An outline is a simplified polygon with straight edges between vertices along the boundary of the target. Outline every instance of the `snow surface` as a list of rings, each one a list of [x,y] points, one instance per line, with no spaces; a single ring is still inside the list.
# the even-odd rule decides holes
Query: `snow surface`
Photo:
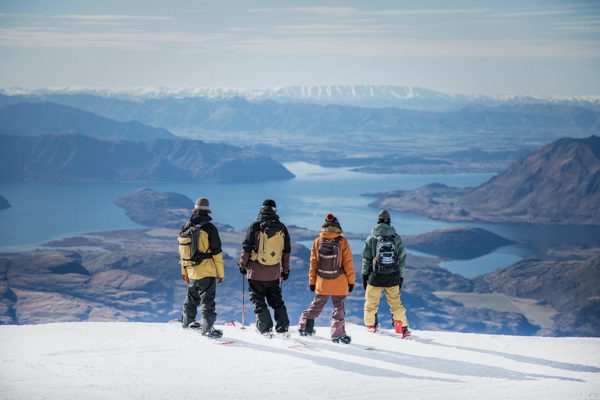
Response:
[[[0,399],[344,399],[561,399],[600,399],[600,338],[560,338],[504,336],[421,331],[414,331],[416,337],[435,339],[429,343],[402,340],[391,335],[367,333],[361,326],[348,325],[348,332],[353,338],[352,345],[334,344],[328,340],[328,327],[317,328],[317,337],[301,338],[293,331],[292,340],[265,339],[254,332],[253,327],[245,330],[228,326],[222,327],[226,337],[235,340],[234,346],[217,344],[193,331],[184,330],[177,324],[125,323],[91,323],[87,322],[20,326],[0,326]],[[308,343],[307,347],[300,346],[297,340]],[[376,350],[366,350],[363,346],[374,346]]]

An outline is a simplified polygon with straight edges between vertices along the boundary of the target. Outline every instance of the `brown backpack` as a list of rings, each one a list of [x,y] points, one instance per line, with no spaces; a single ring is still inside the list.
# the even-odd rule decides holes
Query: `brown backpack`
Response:
[[[341,250],[340,243],[341,235],[333,239],[329,239],[322,237],[317,248],[317,272],[319,276],[325,279],[334,279],[341,275],[342,271],[340,263]]]

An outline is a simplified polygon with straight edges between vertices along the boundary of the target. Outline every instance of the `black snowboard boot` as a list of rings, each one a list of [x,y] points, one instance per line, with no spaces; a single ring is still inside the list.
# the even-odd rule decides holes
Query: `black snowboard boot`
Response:
[[[211,328],[211,329],[205,332],[202,332],[202,335],[207,337],[211,339],[215,339],[220,338],[223,336],[223,332],[221,330],[213,328]]]
[[[306,324],[304,331],[305,334],[302,336],[312,336],[315,334],[314,325],[314,319],[307,319]]]
[[[331,340],[335,343],[351,344],[351,337],[346,335],[344,335],[337,338]]]
[[[187,328],[195,330],[200,330],[201,326],[201,324],[197,321],[193,321],[186,326],[186,325],[181,325],[185,328]]]

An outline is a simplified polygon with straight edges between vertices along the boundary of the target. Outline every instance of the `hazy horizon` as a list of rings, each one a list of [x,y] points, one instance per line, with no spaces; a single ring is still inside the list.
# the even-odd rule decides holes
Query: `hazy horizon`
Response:
[[[596,1],[533,1],[479,2],[464,0],[449,3],[437,0],[415,3],[380,0],[366,4],[358,1],[303,3],[268,1],[235,1],[220,3],[175,1],[167,3],[155,0],[142,2],[109,0],[101,2],[82,2],[73,0],[0,2],[0,88],[94,87],[99,88],[160,87],[177,88],[240,88],[247,89],[298,86],[342,85],[381,85],[422,87],[450,94],[501,96],[583,96],[600,94],[600,4]]]

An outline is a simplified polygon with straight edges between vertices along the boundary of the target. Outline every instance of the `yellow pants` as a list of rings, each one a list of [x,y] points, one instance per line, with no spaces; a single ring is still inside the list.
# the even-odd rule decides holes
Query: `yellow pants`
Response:
[[[368,285],[366,289],[364,311],[364,321],[365,325],[370,326],[374,325],[379,304],[382,290],[383,288],[394,321],[402,321],[402,326],[408,326],[408,322],[406,316],[406,310],[401,301],[399,286],[383,287],[385,288]]]

